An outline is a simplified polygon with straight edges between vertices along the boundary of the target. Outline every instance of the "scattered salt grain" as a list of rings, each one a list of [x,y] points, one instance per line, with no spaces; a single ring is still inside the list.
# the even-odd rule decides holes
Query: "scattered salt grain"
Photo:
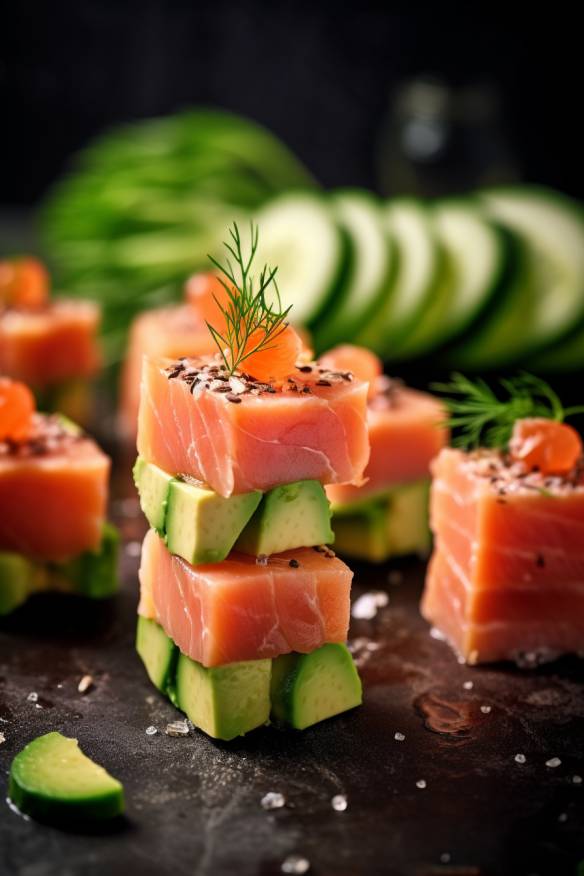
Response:
[[[521,764],[525,764],[526,762],[526,757],[523,753],[519,753],[515,755],[514,759],[516,763]]]
[[[488,714],[492,711],[492,707],[488,705],[481,705],[480,707],[480,711],[484,714]]]
[[[337,794],[332,797],[331,802],[332,809],[338,812],[342,812],[346,810],[348,806],[348,801],[346,795],[342,794]]]
[[[545,765],[549,768],[556,768],[560,766],[561,764],[561,759],[557,757],[554,757],[546,761]]]
[[[5,743],[6,739],[5,734],[2,732],[0,732],[0,745],[4,743]]]
[[[416,781],[416,787],[419,789],[425,789],[427,786],[427,782],[423,779],[419,779],[421,780]]]
[[[351,612],[352,616],[357,619],[371,620],[376,616],[379,609],[387,606],[389,602],[389,598],[386,592],[380,591],[375,592],[366,593],[359,597],[353,605]]]
[[[127,555],[133,558],[139,557],[141,553],[141,542],[137,541],[129,541],[125,547],[125,551]]]
[[[32,691],[28,694],[27,699],[27,701],[33,703],[37,703],[39,697],[37,692],[33,691]]]
[[[186,720],[177,720],[168,724],[165,729],[165,733],[169,736],[174,737],[185,737],[189,735],[189,728]]]
[[[93,679],[91,675],[87,674],[80,679],[77,689],[79,693],[83,694],[87,692],[93,685]]]
[[[474,686],[474,682],[472,681],[465,681],[462,686],[464,690],[472,690]]]
[[[450,863],[451,859],[451,855],[449,852],[445,852],[440,855],[440,863],[445,864],[446,864]]]
[[[395,732],[394,737],[395,740],[399,742],[405,741],[406,738],[404,733],[397,731],[399,732]]]
[[[147,727],[145,731],[146,735],[151,736],[156,735],[158,731],[156,727],[152,725],[151,725]]]
[[[295,874],[295,876],[301,876],[309,871],[310,867],[310,863],[306,857],[294,854],[288,856],[283,862],[281,866],[282,872],[286,874]]]
[[[581,776],[579,775],[574,775],[572,778],[572,783],[578,785],[582,784],[583,780]]]
[[[261,805],[263,809],[267,811],[281,808],[286,805],[286,798],[282,793],[276,792],[268,792],[261,798]]]

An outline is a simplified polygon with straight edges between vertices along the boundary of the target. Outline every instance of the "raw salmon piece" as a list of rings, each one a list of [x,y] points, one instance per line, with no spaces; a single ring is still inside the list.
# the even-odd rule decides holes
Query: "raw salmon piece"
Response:
[[[308,653],[328,642],[345,642],[348,632],[352,571],[330,551],[305,548],[271,556],[263,565],[248,555],[233,553],[221,563],[193,566],[180,558],[170,554],[157,534],[150,529],[143,544],[140,574],[141,594],[139,613],[156,620],[184,653],[207,667],[239,661],[272,658],[292,651]]]
[[[545,477],[539,472],[529,472],[521,462],[509,466],[498,453],[489,451],[470,454],[445,448],[434,463],[431,502],[431,525],[435,535],[435,550],[430,563],[422,605],[423,616],[445,633],[460,653],[471,663],[520,658],[521,653],[552,654],[583,650],[584,639],[584,478],[577,470],[569,477]]]
[[[120,411],[119,415],[121,431],[126,438],[135,440],[140,399],[140,382],[143,358],[145,353],[154,358],[166,358],[175,359],[182,356],[200,356],[214,353],[217,348],[205,322],[192,304],[183,304],[144,312],[135,319],[131,327],[127,354],[122,374]]]
[[[333,372],[321,371],[314,365],[300,365],[293,376],[281,386],[254,382],[239,374],[227,381],[219,356],[174,362],[145,358],[138,428],[138,452],[143,458],[170,473],[193,476],[223,496],[259,489],[263,491],[298,480],[313,479],[324,483],[360,483],[369,455],[369,444],[366,423],[366,383],[349,379]]]
[[[96,550],[100,545],[105,517],[110,460],[92,440],[80,434],[73,434],[62,426],[59,417],[34,414],[30,438],[17,444],[0,442],[0,551],[13,551],[42,561],[59,561],[68,559],[88,550]]]
[[[29,384],[36,389],[42,389],[70,379],[95,376],[101,361],[96,337],[100,320],[100,312],[98,306],[92,302],[57,299],[37,309],[10,309],[0,312],[0,373]]]
[[[428,394],[403,387],[399,384],[383,377],[378,380],[379,389],[368,403],[367,420],[371,449],[369,462],[365,471],[365,484],[360,488],[348,485],[327,485],[327,494],[334,507],[352,504],[401,484],[430,477],[430,461],[436,456],[448,440],[448,430],[442,424],[445,418],[444,410],[440,402]]]

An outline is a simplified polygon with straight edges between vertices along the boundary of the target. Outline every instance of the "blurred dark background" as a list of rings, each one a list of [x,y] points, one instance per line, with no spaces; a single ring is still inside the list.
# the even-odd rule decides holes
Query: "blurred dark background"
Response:
[[[2,113],[0,148],[0,204],[33,205],[64,168],[71,155],[98,133],[119,122],[167,113],[194,104],[216,105],[241,113],[268,126],[289,145],[323,184],[383,187],[383,153],[393,117],[392,101],[403,82],[422,74],[438,75],[455,88],[474,86],[487,91],[514,170],[523,179],[549,184],[577,197],[584,196],[581,123],[581,50],[577,25],[556,5],[539,14],[531,4],[522,13],[474,4],[452,10],[440,3],[399,7],[373,3],[233,2],[193,3],[156,0],[88,0],[38,3],[23,0],[4,6],[0,53],[0,97]]]

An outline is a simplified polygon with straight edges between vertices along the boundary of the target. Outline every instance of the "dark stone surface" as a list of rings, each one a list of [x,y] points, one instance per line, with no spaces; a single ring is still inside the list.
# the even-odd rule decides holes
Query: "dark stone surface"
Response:
[[[138,875],[277,875],[287,854],[299,853],[310,859],[313,874],[390,874],[394,876],[514,876],[575,874],[577,862],[584,857],[584,785],[573,784],[573,775],[584,775],[584,663],[572,658],[528,673],[510,668],[471,669],[460,665],[445,644],[432,638],[416,610],[424,570],[420,564],[401,565],[402,580],[395,584],[388,567],[356,569],[355,594],[379,588],[389,591],[389,605],[372,621],[354,621],[351,639],[364,639],[357,651],[365,686],[365,706],[300,734],[263,728],[232,744],[216,744],[195,730],[188,738],[169,738],[163,728],[179,714],[151,688],[133,648],[137,588],[135,546],[144,525],[130,516],[123,525],[131,546],[124,554],[125,585],[113,604],[102,605],[55,597],[39,597],[0,625],[0,730],[7,739],[1,746],[0,873],[21,876]],[[67,832],[26,820],[4,804],[6,776],[12,757],[32,738],[53,729],[78,737],[83,749],[123,781],[127,794],[127,819],[99,834]],[[284,792],[289,805],[272,813],[261,810],[260,799],[268,791]],[[334,812],[329,801],[338,792],[348,795],[348,810]],[[88,672],[96,683],[84,696],[77,692],[78,681]],[[555,755],[563,762],[554,770],[544,764]],[[30,691],[38,692],[40,708],[26,699]],[[151,724],[160,732],[151,738],[144,733]],[[523,766],[513,760],[519,751],[527,757]],[[428,782],[425,790],[415,787],[420,778]],[[394,740],[395,731],[405,734],[405,741]],[[380,646],[367,652],[367,640]]]

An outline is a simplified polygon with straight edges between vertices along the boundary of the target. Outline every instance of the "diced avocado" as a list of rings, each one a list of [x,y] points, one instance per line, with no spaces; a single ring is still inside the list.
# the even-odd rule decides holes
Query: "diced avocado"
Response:
[[[273,662],[271,690],[272,714],[276,720],[301,730],[360,705],[362,701],[362,685],[352,657],[344,644],[327,644],[307,655],[293,653],[276,658]]]
[[[310,547],[316,545],[332,543],[334,539],[330,521],[331,515],[329,503],[322,485],[316,480],[304,480],[277,487],[267,492],[260,503],[252,518],[239,537],[235,546],[237,550],[253,555],[269,555],[300,547]]]
[[[168,637],[160,625],[154,620],[139,616],[137,625],[136,646],[137,651],[143,662],[150,680],[160,691],[168,695],[174,685],[179,651],[172,639]]]
[[[119,546],[120,538],[117,528],[107,522],[104,526],[101,544],[98,551],[86,551],[74,558],[64,563],[56,564],[49,568],[49,576],[52,587],[59,590],[95,599],[112,597],[119,588],[118,566]]]
[[[387,530],[387,513],[385,501],[381,503],[372,504],[355,514],[344,513],[333,518],[333,525],[335,533],[335,550],[340,554],[366,560],[370,562],[382,562],[386,560],[390,553]]]
[[[148,463],[142,458],[138,457],[133,469],[134,482],[138,490],[141,508],[151,527],[155,529],[159,535],[164,536],[165,519],[170,485],[174,478],[155,465]]]
[[[102,820],[120,815],[124,809],[124,795],[121,783],[108,774],[105,769],[92,761],[80,750],[77,740],[65,737],[55,731],[32,740],[14,759],[11,766],[9,782],[9,798],[22,812],[42,820],[73,821]]]
[[[167,547],[170,553],[178,555],[193,564],[212,563],[220,562],[229,554],[239,535],[253,514],[261,499],[261,492],[255,491],[225,498],[205,487],[175,479],[171,481],[168,494],[165,526]]]
[[[24,603],[35,588],[35,579],[39,572],[33,563],[26,558],[18,554],[10,552],[1,552],[0,557],[0,616],[8,614]]]
[[[430,548],[430,532],[428,522],[429,480],[423,480],[400,486],[391,493],[388,500],[387,521],[387,533],[389,553],[392,556],[404,556],[410,554],[426,554]]]
[[[270,709],[270,682],[272,661],[267,659],[234,663],[218,667],[206,668],[181,653],[178,660],[176,688],[178,706],[196,726],[213,738],[228,741],[266,723],[269,719]]]

